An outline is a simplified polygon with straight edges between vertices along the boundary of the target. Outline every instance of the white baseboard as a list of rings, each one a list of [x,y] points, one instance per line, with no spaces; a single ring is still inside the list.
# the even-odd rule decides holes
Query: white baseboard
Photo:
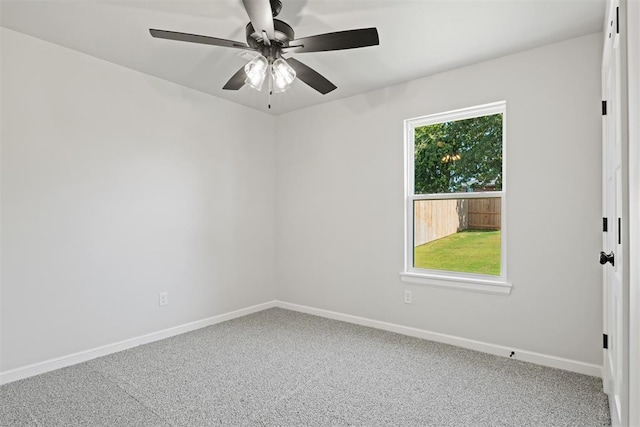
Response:
[[[196,321],[144,335],[80,352],[22,367],[0,373],[0,385],[37,375],[90,360],[145,344],[188,332],[274,307],[276,301],[271,301]]]
[[[490,354],[507,357],[549,367],[560,369],[602,378],[602,366],[554,356],[468,339],[440,333],[384,322],[356,316],[280,301],[276,301],[275,306],[281,308],[319,316],[383,330],[437,342],[449,344]]]
[[[37,375],[90,360],[141,345],[160,340],[271,308],[276,307],[374,328],[479,351],[486,353],[507,357],[514,353],[512,358],[536,364],[570,371],[598,377],[602,377],[602,366],[577,361],[468,339],[380,321],[281,301],[271,301],[163,330],[111,344],[68,355],[7,371],[0,372],[0,385]]]

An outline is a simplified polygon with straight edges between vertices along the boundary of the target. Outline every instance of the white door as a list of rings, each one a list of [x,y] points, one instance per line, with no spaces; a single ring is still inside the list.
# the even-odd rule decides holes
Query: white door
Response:
[[[625,300],[628,295],[623,288],[624,280],[623,276],[625,260],[622,241],[624,234],[622,228],[624,224],[623,188],[625,176],[622,160],[623,150],[622,125],[621,72],[621,51],[618,18],[618,0],[609,1],[607,25],[604,32],[605,42],[603,53],[602,80],[603,86],[603,164],[603,218],[603,249],[600,260],[603,265],[604,317],[603,321],[606,347],[604,351],[603,378],[604,390],[608,394],[613,427],[627,425],[628,402],[627,363],[627,342],[628,326]]]

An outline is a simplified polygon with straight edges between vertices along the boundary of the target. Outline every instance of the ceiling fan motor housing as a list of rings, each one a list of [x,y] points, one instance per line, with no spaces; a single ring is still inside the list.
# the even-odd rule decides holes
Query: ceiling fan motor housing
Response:
[[[272,44],[277,46],[279,48],[289,46],[289,41],[294,39],[295,37],[293,28],[286,23],[277,19],[273,20],[274,25],[275,39],[271,40]],[[264,44],[262,34],[258,34],[251,23],[248,23],[246,27],[246,38],[249,46],[257,50],[263,50]]]

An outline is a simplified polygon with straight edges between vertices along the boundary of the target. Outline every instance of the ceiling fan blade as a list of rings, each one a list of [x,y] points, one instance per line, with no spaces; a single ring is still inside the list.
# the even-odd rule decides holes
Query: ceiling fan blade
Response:
[[[291,51],[296,53],[326,51],[349,49],[378,45],[379,41],[378,33],[376,28],[364,28],[323,34],[297,39],[290,41],[288,48],[283,48],[282,52]]]
[[[311,87],[324,95],[332,91],[337,88],[336,86],[320,74],[305,64],[293,58],[290,58],[285,60],[296,72],[296,77]]]
[[[222,89],[229,90],[239,90],[245,84],[245,80],[247,76],[243,67],[238,70],[230,79],[225,85]]]
[[[270,40],[275,40],[275,33],[273,19],[273,15],[270,2],[269,0],[242,0],[244,6],[250,19],[252,25],[255,31],[260,34],[266,33],[267,38]]]
[[[207,36],[198,35],[186,33],[162,30],[154,29],[150,29],[150,34],[155,38],[160,38],[179,41],[204,44],[241,49],[254,51],[254,49],[243,43],[235,41]]]

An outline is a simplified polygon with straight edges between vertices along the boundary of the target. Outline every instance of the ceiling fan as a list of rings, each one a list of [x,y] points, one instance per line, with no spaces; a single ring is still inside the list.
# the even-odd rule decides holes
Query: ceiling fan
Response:
[[[155,29],[149,29],[152,37],[187,42],[205,44],[259,52],[259,54],[234,74],[222,89],[238,90],[246,84],[260,91],[266,79],[269,86],[269,94],[282,92],[287,89],[296,77],[323,95],[336,89],[335,85],[316,71],[296,59],[289,57],[285,59],[282,55],[289,53],[301,53],[350,49],[378,45],[379,41],[377,28],[356,29],[322,34],[296,39],[292,28],[286,23],[275,18],[282,8],[282,0],[241,0],[250,20],[246,27],[246,43],[200,35]]]

